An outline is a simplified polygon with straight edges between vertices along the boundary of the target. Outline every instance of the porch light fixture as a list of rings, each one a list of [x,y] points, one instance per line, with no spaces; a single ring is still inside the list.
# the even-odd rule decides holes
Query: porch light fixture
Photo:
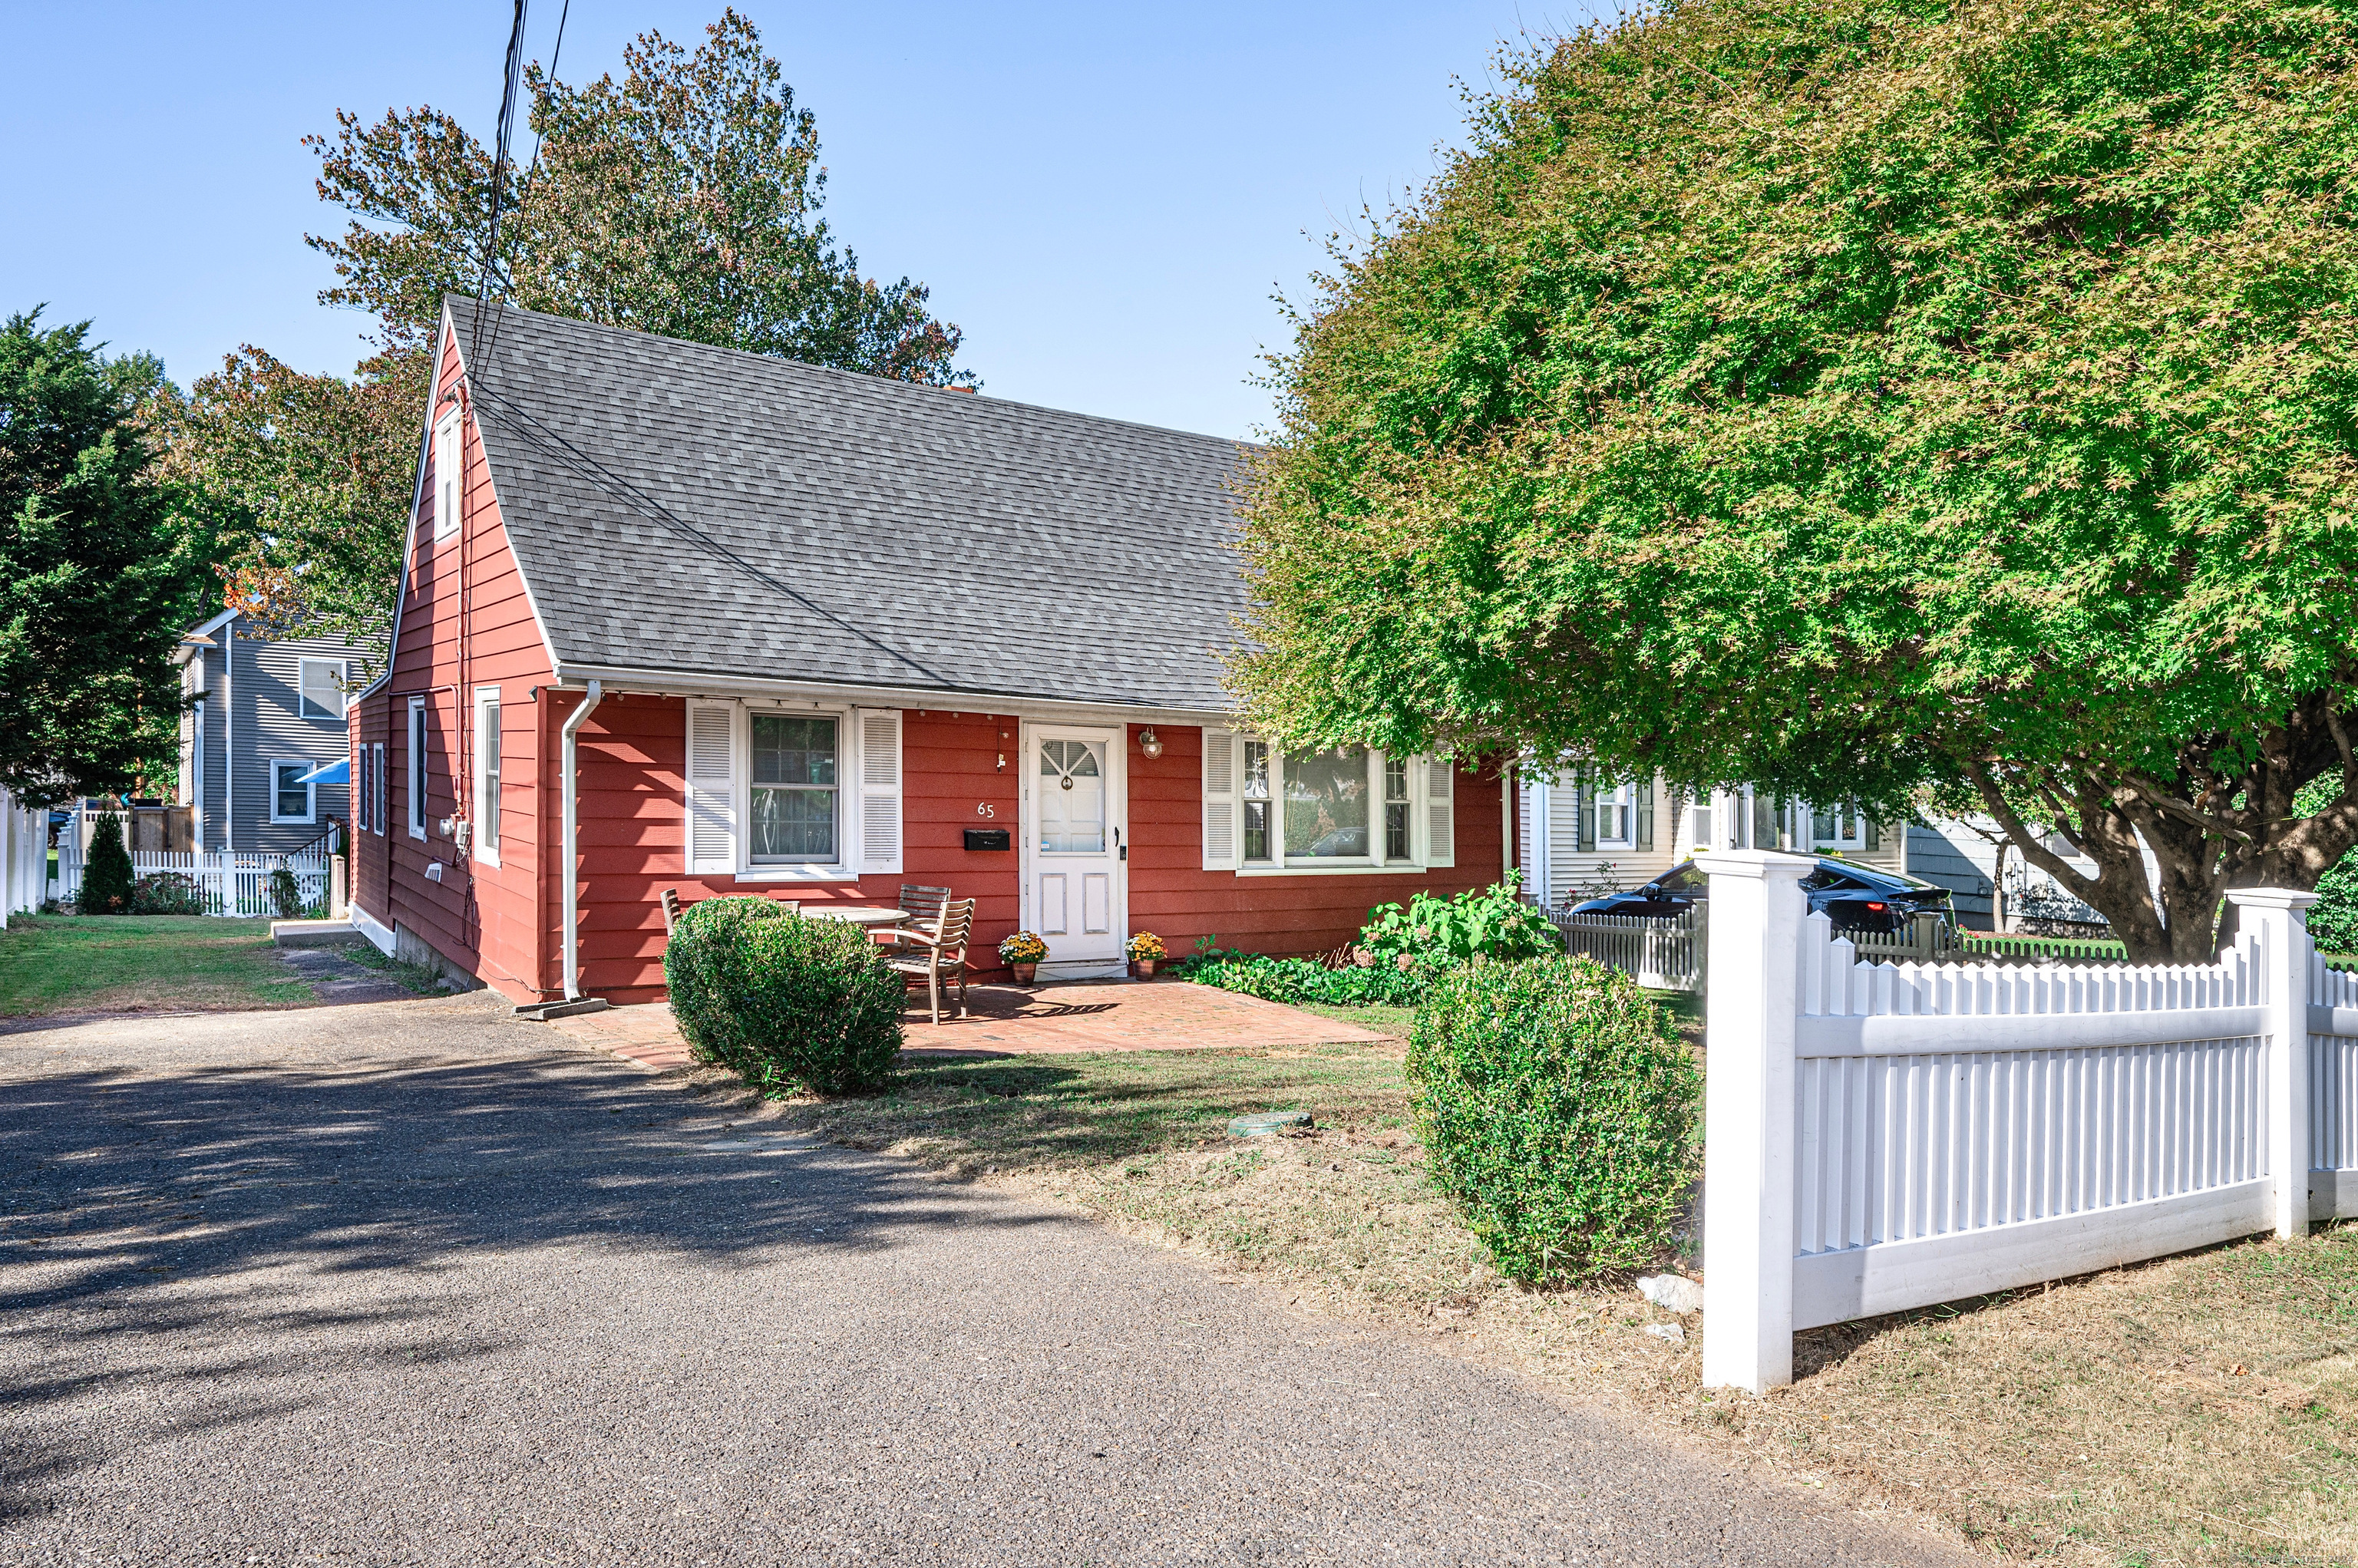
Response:
[[[1159,759],[1164,749],[1153,728],[1150,726],[1142,730],[1140,738],[1140,746],[1142,755],[1150,760]]]

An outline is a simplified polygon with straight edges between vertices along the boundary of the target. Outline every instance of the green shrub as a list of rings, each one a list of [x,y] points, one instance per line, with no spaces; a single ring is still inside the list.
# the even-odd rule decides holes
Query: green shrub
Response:
[[[292,871],[283,865],[272,869],[269,879],[270,898],[277,918],[295,919],[304,917],[311,912],[302,896],[299,881]]]
[[[1655,1004],[1630,979],[1590,958],[1556,956],[1515,964],[1483,959],[1438,974],[1412,1024],[1406,1069],[1433,1180],[1456,1201],[1503,1274],[1530,1282],[1578,1278],[1644,1266],[1663,1254],[1697,1165],[1702,1074]]]
[[[1431,985],[1432,971],[1422,964],[1405,971],[1390,967],[1328,968],[1310,960],[1224,951],[1181,962],[1181,971],[1187,979],[1290,1005],[1312,1002],[1328,1005],[1413,1005],[1423,998]]]
[[[182,872],[159,872],[136,879],[128,913],[143,915],[200,915],[206,913],[204,892],[197,878]]]
[[[873,1087],[888,1076],[900,1046],[903,982],[862,928],[847,922],[802,918],[765,898],[736,897],[698,902],[679,917],[664,961],[673,1011],[684,1037],[699,1057],[726,1066],[763,1089],[837,1093]]]
[[[1563,951],[1563,941],[1538,909],[1520,898],[1520,874],[1518,871],[1487,889],[1442,899],[1424,893],[1416,894],[1405,911],[1396,903],[1374,907],[1358,938],[1357,951],[1386,966],[1404,967],[1402,962],[1463,963],[1478,955],[1510,960]]]
[[[124,844],[122,817],[110,812],[96,816],[84,867],[78,907],[81,914],[127,914],[133,910],[135,876],[131,857]]]

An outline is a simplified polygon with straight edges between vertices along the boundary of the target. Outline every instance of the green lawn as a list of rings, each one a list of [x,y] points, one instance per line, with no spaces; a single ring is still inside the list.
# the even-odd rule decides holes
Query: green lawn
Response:
[[[35,1016],[63,1012],[136,1011],[226,1011],[307,1004],[316,1000],[311,985],[288,972],[269,938],[270,921],[200,917],[28,915],[14,917],[0,936],[0,1016]]]

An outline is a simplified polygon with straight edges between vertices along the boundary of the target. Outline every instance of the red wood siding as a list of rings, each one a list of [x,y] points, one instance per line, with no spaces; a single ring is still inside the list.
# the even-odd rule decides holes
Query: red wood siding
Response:
[[[400,628],[386,687],[364,704],[367,736],[386,741],[388,828],[383,839],[368,834],[354,881],[372,916],[418,935],[446,959],[520,1000],[539,1000],[548,965],[543,949],[542,877],[556,816],[545,762],[551,671],[507,538],[483,458],[480,434],[470,412],[462,424],[462,526],[455,538],[435,541],[433,449],[430,439]],[[464,856],[438,828],[443,818],[467,815],[475,759],[474,705],[478,687],[499,687],[503,722],[500,865]],[[426,840],[409,836],[408,709],[416,696],[425,697],[429,719]],[[456,352],[445,352],[438,397],[459,384]],[[445,868],[438,884],[424,874],[438,860]]]
[[[685,703],[676,697],[610,696],[580,730],[581,946],[584,991],[623,1004],[663,996],[661,889],[676,887],[684,903],[745,893],[785,900],[893,904],[902,882],[945,886],[979,901],[972,957],[978,976],[1001,974],[995,943],[1018,925],[1021,851],[967,851],[962,835],[968,827],[1003,827],[1018,834],[1021,724],[1011,717],[909,710],[903,717],[903,873],[828,883],[784,883],[685,871]],[[1158,725],[1165,754],[1151,762],[1137,749],[1141,726],[1130,726],[1130,929],[1153,929],[1178,956],[1209,935],[1228,945],[1283,955],[1323,953],[1352,939],[1371,906],[1429,890],[1445,894],[1490,884],[1502,875],[1498,780],[1461,770],[1456,782],[1456,867],[1427,872],[1245,877],[1201,869],[1201,730]],[[557,823],[556,728],[581,697],[568,692],[544,703],[546,821]],[[545,904],[542,950],[549,957],[543,985],[556,987],[562,890],[552,882]]]
[[[1016,770],[1019,725],[1011,717],[912,711],[903,715],[903,871],[839,882],[790,883],[687,872],[685,852],[685,704],[681,699],[628,695],[607,697],[579,730],[580,955],[583,990],[622,1004],[663,997],[661,890],[673,886],[686,903],[715,896],[756,895],[803,902],[894,905],[903,883],[951,887],[955,895],[979,900],[972,954],[978,970],[997,968],[996,942],[1015,927],[1019,887],[1016,852],[968,851],[963,845],[966,827],[1017,827]],[[561,956],[561,886],[552,886],[547,903],[546,950]],[[580,698],[568,692],[551,706],[549,733]],[[558,780],[553,761],[542,786],[554,801]]]
[[[1421,872],[1333,872],[1260,877],[1202,870],[1202,730],[1155,725],[1164,754],[1150,761],[1138,747],[1141,725],[1129,728],[1129,816],[1130,826],[1130,927],[1157,933],[1174,958],[1191,953],[1200,936],[1216,936],[1221,946],[1281,956],[1313,955],[1330,951],[1355,938],[1372,905],[1406,901],[1420,891],[1445,895],[1487,886],[1503,875],[1499,782],[1495,773],[1458,770],[1455,786],[1455,866]]]

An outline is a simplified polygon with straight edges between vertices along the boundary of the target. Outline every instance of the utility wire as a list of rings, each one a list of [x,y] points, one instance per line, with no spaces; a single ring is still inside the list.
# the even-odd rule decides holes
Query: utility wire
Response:
[[[497,128],[494,164],[492,178],[490,221],[474,312],[473,343],[480,369],[487,365],[496,347],[497,310],[492,310],[492,340],[485,339],[485,313],[495,283],[503,283],[499,267],[499,232],[505,178],[523,65],[528,0],[514,0],[514,19],[504,63],[503,96]]]

